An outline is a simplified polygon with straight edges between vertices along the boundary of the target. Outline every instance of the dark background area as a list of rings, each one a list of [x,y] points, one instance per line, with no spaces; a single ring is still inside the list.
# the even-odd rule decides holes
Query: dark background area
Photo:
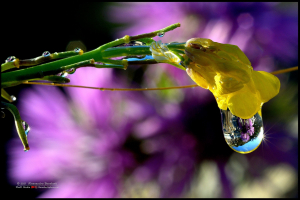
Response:
[[[108,3],[92,3],[86,4],[74,2],[68,4],[64,3],[59,4],[57,3],[46,2],[42,4],[13,3],[4,3],[1,7],[1,22],[2,26],[1,30],[1,63],[5,62],[6,58],[10,56],[14,56],[20,59],[27,59],[39,56],[45,51],[54,52],[59,52],[66,51],[66,48],[70,41],[80,41],[84,44],[88,51],[96,48],[103,44],[113,40],[111,32],[113,25],[107,22],[103,13]],[[2,180],[5,180],[3,190],[12,198],[28,198],[37,197],[42,191],[34,189],[17,189],[8,182],[7,171],[8,166],[7,159],[7,141],[14,137],[15,131],[15,126],[13,117],[9,111],[5,110],[5,118],[1,118],[1,132],[3,137],[1,141],[1,160],[3,161],[1,173]],[[18,95],[21,90],[27,87],[32,87],[29,85],[20,85],[15,87],[5,89],[9,94],[15,96],[18,100]]]

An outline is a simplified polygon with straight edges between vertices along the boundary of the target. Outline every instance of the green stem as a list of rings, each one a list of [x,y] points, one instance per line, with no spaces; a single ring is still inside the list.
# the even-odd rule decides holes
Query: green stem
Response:
[[[29,79],[41,78],[45,76],[54,75],[61,72],[61,71],[66,70],[65,66],[72,65],[72,64],[87,60],[93,59],[98,60],[102,60],[102,58],[101,54],[98,49],[96,49],[89,52],[87,52],[82,55],[78,55],[47,63],[28,68],[18,70],[10,72],[5,73],[1,73],[1,87],[7,87],[9,82],[23,82]]]
[[[21,83],[27,80],[41,78],[45,76],[54,75],[64,70],[69,69],[65,66],[71,66],[68,68],[72,68],[71,65],[77,63],[87,60],[93,59],[98,62],[102,62],[115,65],[119,68],[122,64],[122,60],[108,60],[108,58],[123,56],[151,55],[151,51],[149,50],[149,46],[132,46],[128,47],[121,47],[109,48],[101,52],[100,48],[81,54],[83,55],[78,55],[47,63],[32,67],[4,73],[1,73],[1,88],[13,86]],[[172,43],[167,46],[171,49],[181,49],[184,47],[183,43]],[[113,68],[113,66],[109,66],[109,68]],[[105,65],[102,67],[105,68]]]
[[[97,62],[101,62],[106,64],[110,64],[108,68],[119,68],[122,64],[126,69],[127,63],[121,60],[110,60],[109,58],[124,56],[151,55],[151,53],[148,46],[139,46],[121,47],[109,48],[111,47],[130,42],[131,40],[135,40],[143,38],[149,38],[157,36],[157,34],[167,32],[175,29],[181,25],[178,23],[156,31],[149,33],[139,35],[135,36],[129,36],[127,35],[122,38],[116,40],[103,45],[96,49],[82,54],[43,64],[27,68],[4,73],[1,73],[1,88],[9,87],[17,85],[27,80],[32,79],[39,79],[48,76],[55,75],[65,70],[66,70],[79,63],[93,59]],[[167,46],[171,49],[179,50],[184,50],[184,43],[172,43]],[[180,68],[182,66],[175,66]],[[105,65],[102,67],[105,68]]]
[[[22,124],[22,120],[19,113],[18,109],[12,104],[3,102],[1,102],[2,106],[10,111],[14,117],[15,121],[15,123],[17,130],[19,136],[21,140],[24,147],[24,150],[27,151],[30,149],[28,144],[27,137],[25,133],[25,131]]]

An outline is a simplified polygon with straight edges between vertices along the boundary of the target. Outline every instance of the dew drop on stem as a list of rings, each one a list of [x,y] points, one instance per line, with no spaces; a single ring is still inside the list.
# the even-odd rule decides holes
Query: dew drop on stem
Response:
[[[49,51],[44,51],[46,52],[43,52],[42,56],[45,57],[49,57],[51,55]]]
[[[14,62],[16,58],[15,56],[10,56],[4,61],[7,62]]]
[[[163,32],[159,32],[157,35],[157,36],[162,37],[166,34]]]
[[[26,136],[28,136],[28,134],[30,130],[30,128],[27,122],[23,121],[22,120],[22,124],[25,131]]]

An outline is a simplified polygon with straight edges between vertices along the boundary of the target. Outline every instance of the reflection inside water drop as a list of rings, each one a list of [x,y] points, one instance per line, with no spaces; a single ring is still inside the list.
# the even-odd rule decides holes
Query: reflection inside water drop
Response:
[[[52,54],[48,51],[44,51],[46,52],[43,52],[42,56],[44,57],[48,57]]]
[[[28,122],[22,121],[22,124],[25,131],[26,136],[28,136],[28,134],[30,130],[30,128],[28,124],[26,123]]]
[[[224,137],[228,145],[235,151],[244,154],[249,153],[253,151],[258,148],[262,141],[264,132],[262,118],[260,114],[261,112],[256,113],[252,118],[248,119],[242,119],[232,114],[229,109],[225,110],[220,109],[221,113],[222,126],[223,130]]]
[[[160,32],[157,34],[159,37],[163,37],[165,33],[164,32]]]

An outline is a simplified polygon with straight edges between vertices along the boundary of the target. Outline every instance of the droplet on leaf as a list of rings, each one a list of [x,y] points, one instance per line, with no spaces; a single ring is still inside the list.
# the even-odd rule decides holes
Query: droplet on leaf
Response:
[[[163,32],[161,32],[157,34],[157,36],[162,37],[166,34]]]
[[[81,49],[77,47],[77,48],[74,49],[75,52],[78,53],[82,50]]]
[[[221,113],[221,117],[223,132],[225,140],[229,146],[231,148],[235,151],[239,153],[244,154],[252,152],[258,148],[262,141],[264,133],[262,117],[257,112],[253,117],[249,119],[242,119],[232,114],[229,109],[225,110],[220,109]]]
[[[28,136],[28,134],[30,130],[30,128],[28,124],[24,121],[22,121],[22,124],[25,131],[26,136]]]
[[[57,75],[65,78],[70,74],[66,71],[64,71],[60,73]]]
[[[11,56],[7,58],[5,62],[14,62],[16,58],[15,56]]]
[[[45,57],[49,57],[51,55],[49,51],[44,51],[46,52],[43,52],[42,56]]]

